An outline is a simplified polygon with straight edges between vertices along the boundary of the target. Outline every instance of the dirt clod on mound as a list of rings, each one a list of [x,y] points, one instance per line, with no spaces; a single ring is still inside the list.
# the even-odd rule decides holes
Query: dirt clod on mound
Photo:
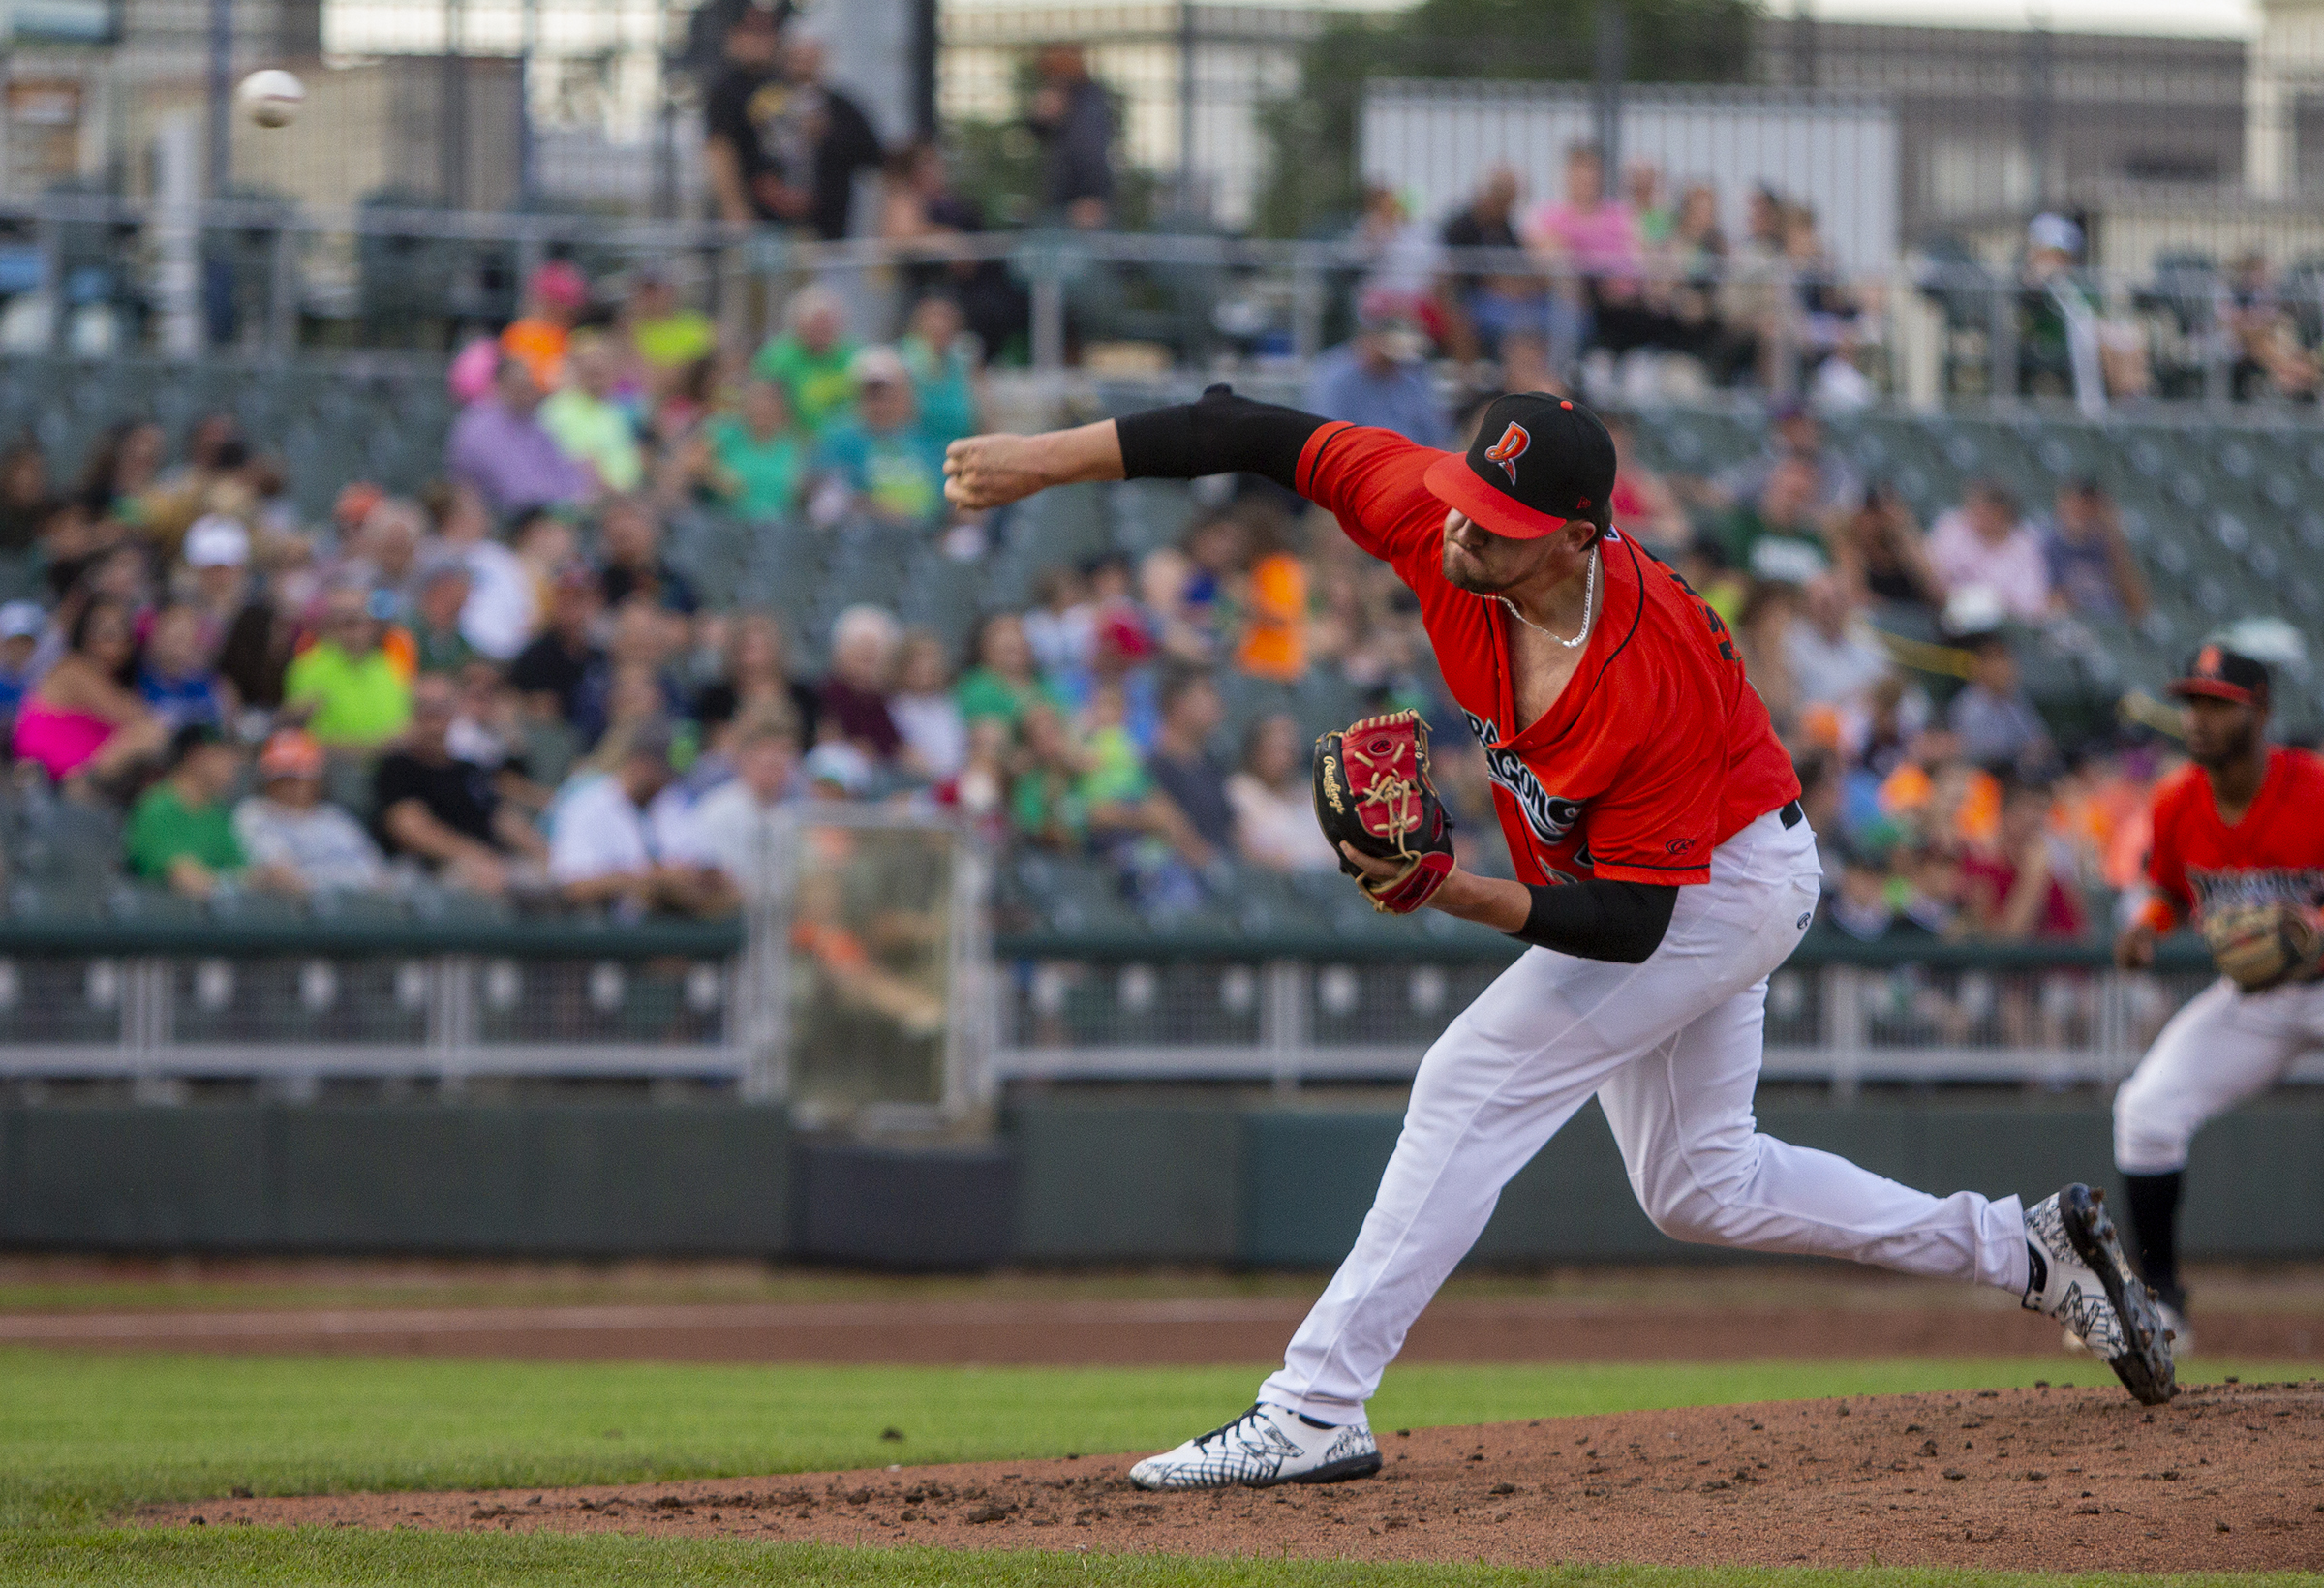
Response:
[[[1960,1565],[2029,1571],[2253,1571],[2311,1567],[2324,1558],[2324,1382],[2198,1388],[2152,1412],[2106,1386],[1688,1409],[1391,1433],[1380,1478],[1332,1485],[1148,1495],[1127,1483],[1128,1456],[535,1491],[239,1499],[144,1509],[137,1519],[152,1525],[249,1523],[725,1536],[763,1540],[1368,1559],[1672,1564]]]

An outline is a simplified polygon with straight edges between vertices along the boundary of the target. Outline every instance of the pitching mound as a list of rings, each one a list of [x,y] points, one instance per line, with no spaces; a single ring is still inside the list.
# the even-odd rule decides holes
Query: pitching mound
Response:
[[[560,1490],[241,1499],[144,1509],[137,1519],[154,1525],[259,1524],[693,1534],[831,1542],[1409,1560],[1699,1564],[1956,1565],[2022,1570],[2251,1571],[2311,1567],[2324,1558],[2324,1384],[2315,1381],[2194,1389],[2164,1410],[2142,1409],[2111,1386],[1763,1404],[1380,1433],[1388,1464],[1381,1478],[1329,1486],[1150,1496],[1128,1486],[1126,1455]]]

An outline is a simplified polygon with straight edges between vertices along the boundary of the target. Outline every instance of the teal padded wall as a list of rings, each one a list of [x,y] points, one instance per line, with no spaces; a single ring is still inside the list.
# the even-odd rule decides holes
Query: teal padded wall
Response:
[[[789,1247],[790,1136],[779,1111],[714,1106],[295,1107],[220,1105],[180,1108],[56,1107],[0,1110],[0,1240],[12,1245],[96,1249],[599,1253],[781,1253]]]
[[[780,1111],[732,1105],[39,1107],[0,1109],[0,1246],[88,1250],[784,1255],[794,1250],[794,1141]],[[1151,1103],[1065,1093],[1024,1099],[1005,1111],[1002,1133],[1018,1175],[1011,1260],[1038,1264],[1174,1262],[1330,1267],[1354,1239],[1398,1132],[1393,1109],[1182,1098]],[[1890,1096],[1850,1107],[1787,1102],[1761,1110],[1761,1129],[1801,1145],[1831,1150],[1922,1189],[2041,1196],[2071,1177],[2111,1185],[2108,1115],[2084,1098],[1971,1104]],[[2324,1101],[2287,1092],[2213,1124],[2195,1143],[2183,1230],[2192,1255],[2324,1258]],[[1590,1104],[1510,1183],[1474,1252],[1476,1261],[1516,1264],[1720,1257],[1662,1237],[1637,1209],[1603,1115]]]

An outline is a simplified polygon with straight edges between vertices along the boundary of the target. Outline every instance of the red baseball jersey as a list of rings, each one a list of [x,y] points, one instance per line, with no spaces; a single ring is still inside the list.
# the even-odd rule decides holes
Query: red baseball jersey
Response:
[[[2157,899],[2169,908],[2174,921],[2225,905],[2281,901],[2324,908],[2324,758],[2304,749],[2274,747],[2257,795],[2241,820],[2231,827],[2221,820],[2207,776],[2192,764],[2178,770],[2159,784],[2155,796],[2149,875]]]
[[[1448,507],[1422,483],[1424,472],[1444,454],[1383,429],[1335,424],[1316,430],[1301,452],[1297,477],[1301,494],[1334,514],[1351,540],[1390,565],[1417,596],[1448,687],[1486,756],[1498,814],[1520,878],[1538,884],[1593,877],[1670,885],[1705,882],[1713,847],[1754,820],[1799,795],[1799,784],[1762,701],[1747,681],[1724,624],[1672,571],[1616,532],[1602,541],[1601,611],[1575,675],[1547,713],[1532,725],[1515,723],[1504,606],[1448,582],[1442,571],[1442,531]]]

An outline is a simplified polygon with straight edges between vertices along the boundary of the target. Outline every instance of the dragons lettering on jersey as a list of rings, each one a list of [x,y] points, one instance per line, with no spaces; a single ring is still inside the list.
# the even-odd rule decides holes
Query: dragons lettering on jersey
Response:
[[[1530,829],[1543,842],[1552,844],[1562,841],[1581,819],[1582,808],[1578,803],[1548,794],[1525,760],[1513,751],[1498,747],[1500,735],[1494,722],[1464,710],[1463,716],[1485,755],[1490,779],[1511,794],[1523,812]]]
[[[2214,869],[2188,868],[2187,881],[2195,896],[2198,914],[2244,905],[2284,902],[2311,908],[2324,907],[2324,870],[2307,868],[2252,868]]]

